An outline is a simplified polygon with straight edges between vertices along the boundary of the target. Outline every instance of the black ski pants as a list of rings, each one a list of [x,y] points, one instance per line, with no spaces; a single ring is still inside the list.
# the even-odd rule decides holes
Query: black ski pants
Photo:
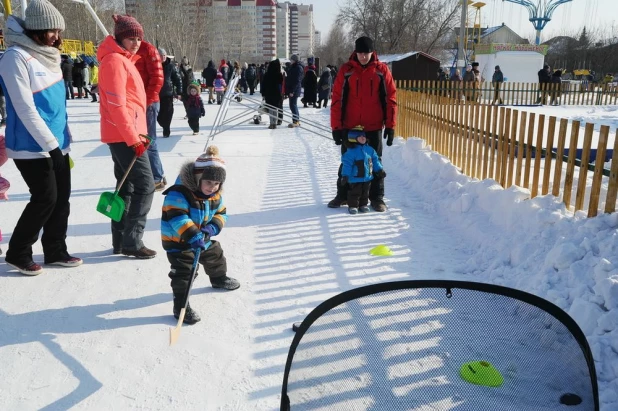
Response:
[[[199,132],[199,123],[200,117],[188,117],[188,123],[193,132]]]
[[[360,206],[367,206],[369,202],[369,197],[370,187],[373,182],[369,181],[368,182],[356,183],[349,183],[347,197],[348,207],[352,207],[357,208]]]
[[[169,136],[170,132],[170,125],[173,117],[174,111],[174,106],[173,104],[174,100],[174,96],[160,96],[160,110],[157,119],[158,124],[163,128],[163,136]]]
[[[169,276],[171,280],[171,285],[174,295],[175,304],[183,306],[186,300],[186,294],[192,273],[192,268],[195,255],[193,248],[179,252],[167,253],[167,257],[170,263],[170,269]],[[203,267],[207,275],[211,278],[217,278],[225,276],[227,272],[227,265],[223,250],[219,242],[211,240],[210,246],[201,252],[199,262]]]
[[[14,160],[15,164],[27,185],[31,194],[30,201],[26,206],[19,219],[11,237],[6,255],[6,261],[18,265],[25,265],[32,261],[32,245],[38,240],[39,232],[43,229],[41,240],[45,262],[52,262],[67,256],[66,236],[70,211],[71,177],[68,155],[64,156],[65,167],[59,171],[54,171],[51,158]]]
[[[369,201],[383,200],[384,194],[384,178],[374,176],[374,178],[371,182],[369,193]],[[374,131],[366,131],[365,134],[367,138],[367,143],[374,149],[381,161],[382,149],[382,130],[376,130]],[[336,198],[342,201],[347,201],[348,193],[348,185],[344,185],[341,181],[342,165],[340,164],[338,172],[337,187],[337,193]],[[345,144],[341,144],[341,150],[342,156],[347,150]],[[347,136],[343,139],[347,141]]]

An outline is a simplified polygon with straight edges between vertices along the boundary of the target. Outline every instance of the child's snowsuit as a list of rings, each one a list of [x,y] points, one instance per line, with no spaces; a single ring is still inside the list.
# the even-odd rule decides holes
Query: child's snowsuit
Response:
[[[349,185],[347,199],[349,208],[357,208],[368,204],[370,186],[374,173],[382,171],[383,167],[381,162],[375,150],[367,144],[349,143],[349,146],[346,151],[342,156],[342,177],[346,178]]]
[[[189,85],[188,95],[186,103],[186,107],[187,117],[189,125],[194,132],[199,132],[199,118],[205,115],[205,111],[203,102],[199,94],[200,92],[199,87],[194,84]],[[190,92],[191,87],[197,90],[198,94],[192,96]]]

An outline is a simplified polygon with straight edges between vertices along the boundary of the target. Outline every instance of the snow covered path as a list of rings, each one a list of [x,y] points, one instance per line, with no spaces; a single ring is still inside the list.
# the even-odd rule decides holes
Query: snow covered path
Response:
[[[393,173],[386,178],[388,212],[349,216],[346,208],[331,210],[325,205],[334,195],[339,152],[333,141],[303,130],[281,128],[274,131],[248,123],[214,138],[228,167],[225,195],[230,220],[220,237],[228,260],[229,275],[238,278],[243,286],[236,292],[213,291],[203,273],[198,277],[191,302],[204,320],[196,326],[184,327],[178,346],[168,348],[168,327],[173,326],[167,262],[158,238],[162,195],[155,195],[144,242],[161,253],[153,260],[137,261],[112,255],[108,220],[94,211],[99,194],[115,187],[108,148],[99,142],[98,105],[76,100],[69,102],[70,123],[75,141],[72,154],[74,160],[72,206],[68,239],[70,252],[85,259],[85,265],[75,269],[46,268],[43,275],[31,279],[10,271],[2,259],[0,269],[0,401],[6,409],[85,410],[143,409],[156,410],[269,410],[278,407],[284,363],[292,336],[291,323],[302,319],[313,307],[336,293],[365,284],[401,279],[455,277],[475,251],[467,242],[464,233],[436,215],[432,207]],[[190,131],[177,104],[172,137],[158,141],[168,181],[174,178],[182,162],[194,159],[203,149],[208,127],[214,117],[216,106],[208,106],[201,136],[182,135]],[[29,196],[27,189],[11,161],[1,171],[12,183],[9,202],[0,203],[0,223],[6,242]],[[368,250],[378,244],[388,244],[396,254],[390,258],[370,257]],[[328,121],[328,110],[301,109],[301,115]],[[42,261],[40,243],[36,243],[35,261]]]

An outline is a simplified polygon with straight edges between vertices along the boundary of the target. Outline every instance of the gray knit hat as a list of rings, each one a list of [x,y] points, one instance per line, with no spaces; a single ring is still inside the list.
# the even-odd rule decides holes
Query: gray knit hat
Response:
[[[29,30],[49,30],[56,29],[65,30],[65,20],[58,10],[47,0],[32,0],[28,5],[25,12],[25,27]]]

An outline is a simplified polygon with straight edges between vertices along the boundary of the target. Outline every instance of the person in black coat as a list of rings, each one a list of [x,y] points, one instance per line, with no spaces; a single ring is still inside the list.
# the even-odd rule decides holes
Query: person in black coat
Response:
[[[167,57],[167,52],[162,48],[158,49],[161,59],[163,68],[164,80],[162,87],[159,93],[160,101],[160,110],[157,119],[158,124],[163,128],[163,137],[168,138],[171,132],[170,127],[171,122],[174,112],[173,102],[175,98],[180,98],[182,87],[181,79],[175,65],[170,58]]]
[[[181,59],[181,63],[179,67],[179,71],[182,83],[182,99],[186,112],[187,108],[187,102],[189,95],[188,86],[195,80],[192,68],[187,57],[185,56]]]
[[[318,83],[318,103],[316,108],[321,108],[323,102],[323,107],[326,108],[329,100],[331,91],[332,83],[331,71],[327,66],[323,71],[323,72]]]
[[[562,70],[556,70],[551,77],[551,96],[550,105],[559,105],[559,99],[561,96],[561,90],[562,78],[561,80]]]
[[[288,127],[292,128],[300,126],[300,122],[298,106],[298,98],[301,93],[301,85],[303,77],[303,68],[299,61],[299,56],[295,54],[290,57],[291,61],[287,71],[287,75],[285,79],[285,91],[289,99],[289,106],[293,117],[293,121]]]
[[[77,94],[78,94],[77,98],[81,100],[83,93],[84,81],[83,74],[83,70],[86,64],[81,60],[76,60],[73,65],[72,72],[72,82],[75,87],[77,87]]]
[[[66,99],[74,99],[74,93],[72,76],[73,66],[72,60],[68,57],[64,57],[61,63],[61,68],[66,91]]]
[[[276,129],[276,124],[281,124],[278,120],[283,114],[281,109],[282,99],[284,77],[282,73],[280,61],[277,59],[270,62],[261,82],[260,89],[261,93],[264,98],[268,108],[270,119],[269,129]]]
[[[255,64],[250,64],[246,70],[245,71],[245,78],[250,92],[250,96],[254,94],[257,80],[257,73]]]
[[[303,102],[305,108],[308,104],[315,107],[317,100],[317,86],[318,80],[317,75],[315,71],[315,66],[311,65],[305,73],[302,81],[302,85],[304,89],[304,93]]]
[[[202,72],[202,78],[205,80],[207,88],[208,88],[209,96],[208,104],[212,104],[215,102],[214,85],[214,81],[217,74],[217,70],[214,66],[214,61],[210,60],[206,68]]]
[[[537,100],[536,104],[541,104],[545,105],[546,103],[549,86],[552,82],[551,77],[551,69],[549,65],[545,63],[544,68],[538,71],[538,77],[540,86],[541,94]]]

